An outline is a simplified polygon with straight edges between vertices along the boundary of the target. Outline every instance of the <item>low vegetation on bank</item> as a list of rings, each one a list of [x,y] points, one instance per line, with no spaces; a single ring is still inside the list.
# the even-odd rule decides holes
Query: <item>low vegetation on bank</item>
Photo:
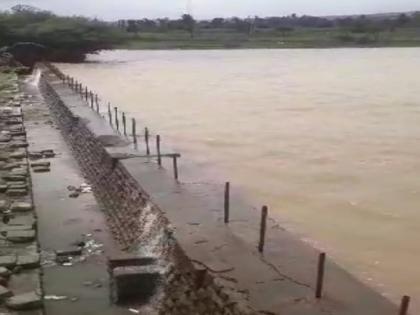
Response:
[[[175,48],[182,49],[191,48],[196,49],[219,48],[317,48],[340,47],[373,47],[396,46],[420,46],[420,11],[412,13],[352,16],[340,17],[320,17],[291,15],[283,17],[251,18],[242,19],[236,17],[227,19],[219,18],[203,21],[195,21],[190,15],[185,15],[180,19],[173,20],[165,19],[151,20],[147,19],[137,20],[123,20],[118,23],[119,27],[129,33],[131,38],[123,43],[120,47],[134,49],[166,49]]]
[[[0,42],[2,45],[11,46],[19,42],[32,42],[46,47],[45,58],[51,61],[78,62],[83,61],[86,54],[93,53],[103,49],[110,49],[122,42],[125,36],[124,32],[111,24],[104,22],[81,17],[64,17],[58,16],[48,11],[44,11],[33,7],[19,5],[6,12],[0,12]]]

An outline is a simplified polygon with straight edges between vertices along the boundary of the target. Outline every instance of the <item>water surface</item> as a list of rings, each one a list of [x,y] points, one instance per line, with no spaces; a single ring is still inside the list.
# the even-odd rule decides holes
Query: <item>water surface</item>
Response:
[[[90,58],[91,63],[75,65],[59,65],[65,72],[79,79],[108,100],[160,133],[189,159],[214,171],[215,180],[230,180],[234,186],[243,189],[254,198],[256,204],[268,204],[272,215],[309,241],[326,250],[361,279],[397,301],[405,293],[420,301],[420,255],[418,242],[420,231],[420,49],[400,49],[262,50],[210,51],[116,51],[101,53]]]

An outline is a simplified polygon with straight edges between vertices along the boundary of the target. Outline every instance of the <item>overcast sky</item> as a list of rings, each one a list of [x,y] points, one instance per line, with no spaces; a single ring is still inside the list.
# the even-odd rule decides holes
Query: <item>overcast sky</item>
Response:
[[[14,5],[24,3],[61,14],[72,15],[76,14],[107,19],[134,18],[178,17],[189,8],[196,18],[209,18],[217,16],[263,16],[286,15],[294,13],[300,14],[323,15],[332,15],[407,11],[420,10],[420,0],[27,0],[23,2],[14,0],[0,0],[0,9],[7,9]]]

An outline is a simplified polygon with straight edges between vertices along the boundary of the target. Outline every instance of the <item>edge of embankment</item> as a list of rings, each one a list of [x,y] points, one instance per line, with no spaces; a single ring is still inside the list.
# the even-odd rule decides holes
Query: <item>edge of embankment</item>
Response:
[[[65,76],[52,66],[38,65],[41,72],[41,90],[66,140],[85,175],[92,185],[95,195],[106,211],[108,222],[114,235],[129,252],[148,257],[152,256],[159,260],[164,277],[161,314],[330,314],[358,314],[385,315],[397,314],[397,307],[331,261],[327,261],[323,298],[316,298],[314,294],[317,264],[319,252],[279,227],[275,222],[268,221],[264,253],[259,253],[256,244],[260,215],[242,200],[234,201],[242,209],[229,224],[224,224],[219,197],[222,192],[215,188],[200,188],[175,181],[151,156],[146,156],[142,150],[135,149],[128,139],[114,130],[99,113],[91,109],[88,103],[70,88]]]

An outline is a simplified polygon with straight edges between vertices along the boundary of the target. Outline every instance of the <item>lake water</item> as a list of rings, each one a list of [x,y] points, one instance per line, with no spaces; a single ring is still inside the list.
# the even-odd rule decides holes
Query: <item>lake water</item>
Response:
[[[399,49],[267,50],[197,51],[111,51],[90,57],[90,63],[60,66],[64,72],[75,77],[115,105],[159,133],[183,154],[183,158],[211,170],[215,181],[231,180],[233,186],[245,190],[257,205],[269,204],[271,216],[316,246],[325,249],[340,263],[361,279],[396,301],[404,294],[411,295],[414,300],[420,300],[420,133],[420,49]]]

